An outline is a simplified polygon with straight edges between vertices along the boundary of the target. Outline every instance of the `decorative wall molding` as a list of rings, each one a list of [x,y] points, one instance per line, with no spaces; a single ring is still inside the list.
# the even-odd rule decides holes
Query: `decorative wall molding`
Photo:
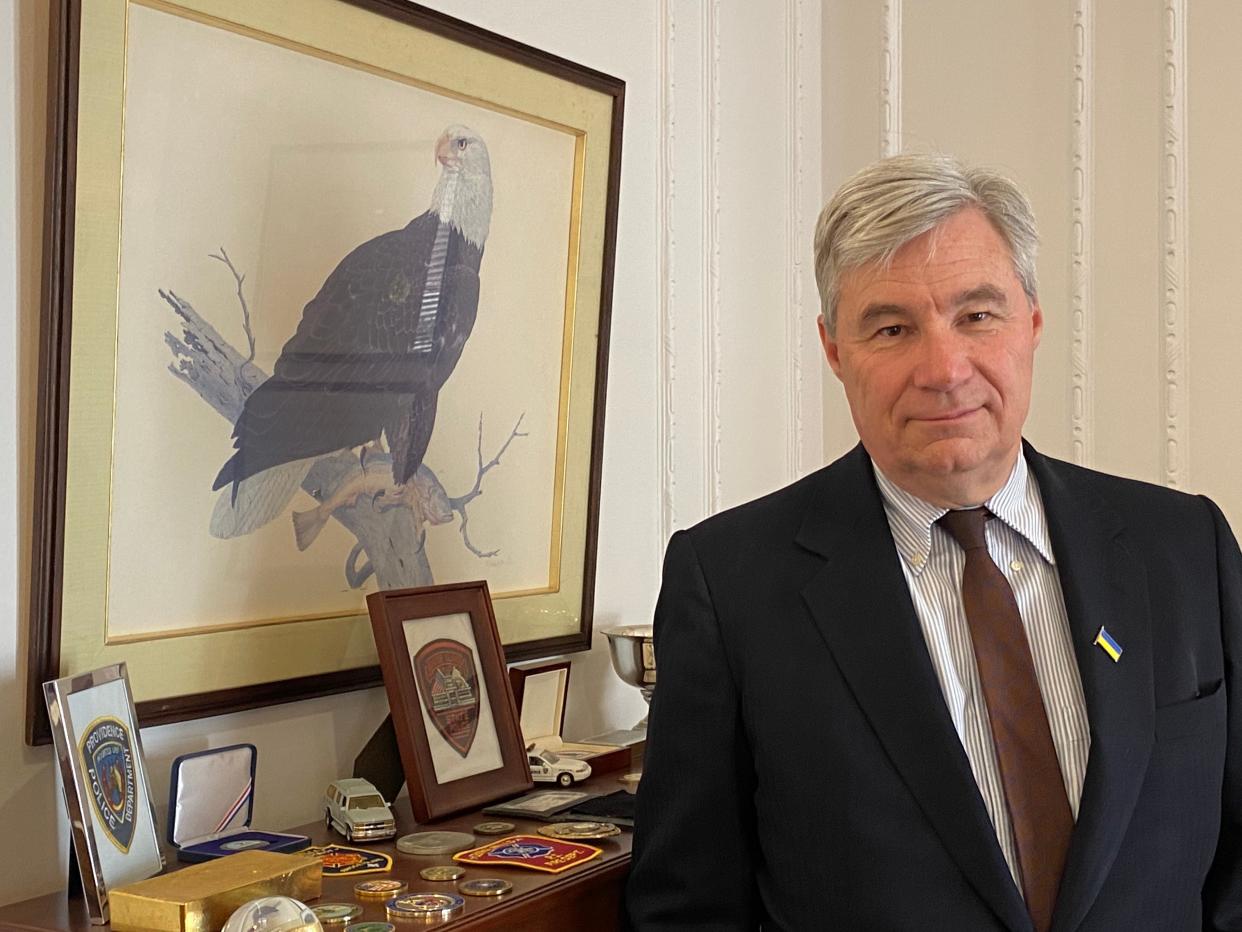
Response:
[[[785,297],[786,397],[785,478],[792,481],[804,472],[803,452],[805,436],[802,413],[804,386],[803,370],[804,340],[807,324],[803,303],[804,262],[805,244],[809,239],[805,234],[803,213],[805,154],[805,88],[803,70],[803,0],[787,0],[785,9],[786,153],[786,228]]]
[[[885,157],[899,153],[902,149],[902,0],[885,0],[883,8],[881,98],[881,131],[880,150],[881,156]]]
[[[721,498],[721,425],[720,402],[721,387],[720,344],[720,198],[719,175],[721,131],[720,54],[720,0],[712,0],[705,7],[706,22],[703,31],[704,97],[702,111],[707,124],[703,137],[703,179],[705,218],[704,306],[703,348],[704,410],[703,433],[705,476],[704,514],[710,515],[719,510]]]
[[[1163,466],[1165,485],[1174,488],[1184,487],[1188,478],[1189,451],[1188,330],[1188,282],[1187,91],[1186,0],[1166,0],[1164,7],[1164,62],[1161,179],[1161,253],[1160,298],[1162,337],[1161,358],[1164,381],[1161,397],[1164,432]]]
[[[675,70],[676,22],[673,0],[660,0],[660,55],[659,102],[661,121],[660,155],[657,170],[657,213],[659,282],[657,396],[657,461],[660,504],[656,545],[661,556],[674,527],[676,496],[677,466],[675,440],[677,424],[674,400],[676,379],[676,248],[674,200],[676,189],[674,158],[676,134],[676,77]]]
[[[817,309],[810,260],[812,226],[820,190],[820,8],[815,0],[781,0],[778,16],[721,0],[658,0],[659,31],[657,104],[660,139],[656,152],[655,231],[661,281],[657,284],[656,385],[655,511],[652,516],[661,550],[672,533],[722,509],[794,479],[822,460],[822,395],[812,330]]]
[[[1073,61],[1070,274],[1071,340],[1071,445],[1073,461],[1081,466],[1093,463],[1094,392],[1092,379],[1094,332],[1093,309],[1094,157],[1093,123],[1095,0],[1075,0],[1073,20]]]

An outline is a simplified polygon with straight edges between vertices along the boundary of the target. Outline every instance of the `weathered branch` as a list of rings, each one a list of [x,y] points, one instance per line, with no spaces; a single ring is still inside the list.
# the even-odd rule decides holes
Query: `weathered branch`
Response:
[[[524,416],[524,411],[517,420],[509,436],[494,456],[485,464],[483,460],[482,447],[483,416],[480,412],[477,434],[477,461],[478,465],[475,482],[471,490],[461,496],[448,499],[450,507],[461,516],[461,523],[459,528],[464,544],[471,553],[480,558],[488,558],[499,554],[499,549],[484,552],[480,550],[471,542],[468,532],[468,515],[466,509],[470,502],[482,494],[482,479],[485,474],[500,463],[501,458],[515,438],[529,436],[524,432],[518,432]]]
[[[177,337],[170,331],[165,332],[165,341],[175,358],[168,368],[173,375],[190,387],[215,410],[233,424],[239,416],[246,397],[269,376],[239,353],[207,322],[197,313],[191,304],[172,291],[159,290],[159,294],[170,306],[181,322],[181,336]]]
[[[225,249],[221,245],[219,254],[211,254],[210,257],[222,262],[228,267],[234,278],[237,286],[237,295],[243,314],[243,325],[249,346],[248,363],[255,359],[256,343],[251,324],[250,312],[243,292],[244,274],[239,273],[229,258]]]
[[[236,350],[183,299],[171,291],[158,292],[181,321],[181,336],[166,332],[165,341],[175,358],[168,368],[173,375],[196,392],[214,410],[231,423],[235,423],[249,394],[265,381],[268,375]],[[355,589],[373,574],[382,589],[430,585],[435,581],[422,544],[421,518],[410,508],[391,508],[383,512],[353,508],[339,508],[330,516],[345,526],[354,536],[367,555],[366,564],[358,567],[356,553],[346,560],[345,573],[348,584]],[[328,501],[348,483],[364,477],[357,458],[347,450],[321,457],[307,474],[301,488],[319,501]],[[429,469],[430,481],[439,483]],[[383,467],[391,477],[390,466]]]

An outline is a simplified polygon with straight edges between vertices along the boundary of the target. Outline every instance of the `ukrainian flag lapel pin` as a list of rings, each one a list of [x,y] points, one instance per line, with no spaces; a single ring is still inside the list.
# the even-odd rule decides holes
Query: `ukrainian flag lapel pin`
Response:
[[[1118,662],[1123,652],[1122,646],[1108,633],[1104,627],[1101,627],[1093,643],[1101,648],[1115,663]]]

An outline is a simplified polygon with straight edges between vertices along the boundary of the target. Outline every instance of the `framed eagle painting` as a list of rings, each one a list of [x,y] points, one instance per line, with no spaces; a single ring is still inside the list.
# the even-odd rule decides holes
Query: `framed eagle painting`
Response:
[[[589,647],[624,85],[621,81],[400,0],[58,0],[53,29],[53,80],[34,540],[29,741],[48,740],[39,682],[125,660],[143,725],[374,685],[381,682],[364,603],[368,592],[486,578],[508,660]]]

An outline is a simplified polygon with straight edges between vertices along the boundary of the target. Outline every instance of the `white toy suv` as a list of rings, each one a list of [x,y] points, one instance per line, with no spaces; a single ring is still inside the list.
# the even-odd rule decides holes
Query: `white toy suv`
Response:
[[[325,793],[326,802],[325,817],[326,825],[342,834],[350,841],[392,838],[395,834],[395,822],[392,812],[377,789],[369,781],[359,778],[343,778],[330,783]]]

